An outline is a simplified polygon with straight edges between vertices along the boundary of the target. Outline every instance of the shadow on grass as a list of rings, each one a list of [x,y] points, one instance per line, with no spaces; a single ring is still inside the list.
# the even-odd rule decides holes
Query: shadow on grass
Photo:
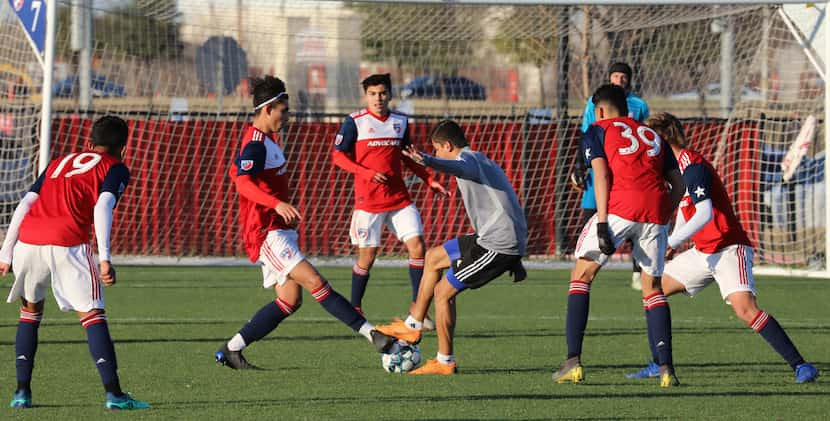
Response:
[[[557,394],[554,389],[550,394],[537,393],[531,394],[495,394],[464,396],[436,396],[420,397],[416,400],[420,403],[428,402],[439,403],[525,400],[540,401],[574,401],[590,399],[629,398],[667,399],[688,398],[700,398],[771,397],[775,398],[791,396],[796,397],[830,397],[830,391],[739,391],[735,390],[720,392],[690,391],[682,391],[682,387],[664,391],[648,392],[576,393],[569,395]],[[314,397],[304,398],[294,396],[284,399],[251,399],[174,402],[167,402],[155,403],[155,407],[162,408],[166,407],[175,408],[235,405],[248,406],[276,407],[301,403],[320,405],[352,404],[359,403],[360,399],[352,397]],[[406,396],[376,396],[371,398],[371,404],[387,403],[399,405],[411,398]]]

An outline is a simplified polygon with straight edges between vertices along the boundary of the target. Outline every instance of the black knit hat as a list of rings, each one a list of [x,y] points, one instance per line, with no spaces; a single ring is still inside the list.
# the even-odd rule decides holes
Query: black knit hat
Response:
[[[630,82],[632,75],[632,69],[627,63],[621,62],[617,62],[612,64],[609,70],[609,76],[612,74],[617,72],[626,74]]]

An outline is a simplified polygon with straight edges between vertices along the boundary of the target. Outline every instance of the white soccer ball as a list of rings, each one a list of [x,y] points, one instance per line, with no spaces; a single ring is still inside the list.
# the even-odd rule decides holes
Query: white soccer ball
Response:
[[[417,345],[410,344],[399,339],[393,346],[388,353],[381,354],[381,360],[384,370],[391,373],[402,373],[410,371],[417,367],[420,363],[421,359],[420,351]]]

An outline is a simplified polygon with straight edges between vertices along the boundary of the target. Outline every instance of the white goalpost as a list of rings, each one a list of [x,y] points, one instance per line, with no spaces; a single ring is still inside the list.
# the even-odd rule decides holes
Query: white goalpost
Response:
[[[530,225],[531,260],[543,265],[569,260],[578,227],[580,196],[568,187],[567,177],[575,162],[583,107],[593,88],[607,80],[607,66],[618,60],[634,66],[633,90],[647,101],[652,112],[668,111],[682,118],[693,146],[712,161],[723,178],[739,218],[756,246],[757,273],[829,277],[830,236],[825,233],[830,217],[827,148],[830,105],[825,84],[830,46],[824,23],[828,3],[749,1],[583,1],[412,1],[126,0],[114,3],[89,0],[9,0],[0,6],[0,226],[8,223],[15,206],[49,158],[83,146],[94,118],[113,113],[127,119],[132,133],[126,157],[134,178],[117,212],[113,236],[114,253],[141,263],[243,263],[233,192],[226,171],[240,132],[251,116],[246,77],[273,73],[287,81],[294,114],[285,145],[295,186],[295,202],[304,212],[302,247],[315,259],[349,259],[348,224],[352,203],[351,181],[332,167],[329,155],[341,118],[362,106],[358,81],[374,72],[391,72],[395,107],[412,115],[411,132],[418,145],[435,122],[448,116],[460,121],[474,144],[502,164],[518,191]],[[407,179],[425,222],[426,240],[431,244],[469,229],[459,200],[437,200],[415,178]],[[42,52],[22,20],[36,2],[46,15]],[[387,256],[404,253],[390,236],[383,244]],[[816,124],[811,136],[804,122]],[[625,249],[615,259],[626,261]]]

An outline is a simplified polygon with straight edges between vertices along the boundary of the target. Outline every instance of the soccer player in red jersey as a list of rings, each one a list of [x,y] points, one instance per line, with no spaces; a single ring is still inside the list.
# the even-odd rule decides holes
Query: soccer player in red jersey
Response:
[[[110,258],[110,233],[114,207],[129,181],[129,171],[122,161],[122,152],[127,142],[128,130],[126,122],[118,117],[106,116],[94,122],[91,137],[91,149],[67,155],[51,162],[16,208],[0,252],[0,274],[5,275],[12,269],[16,278],[7,300],[10,304],[20,298],[21,308],[15,346],[17,381],[17,389],[11,402],[12,407],[27,408],[32,406],[31,381],[38,340],[38,331],[43,312],[46,289],[51,285],[55,299],[61,311],[76,311],[86,332],[89,349],[106,391],[105,407],[109,409],[142,409],[150,406],[122,392],[117,372],[116,356],[106,320],[102,285],[116,284],[116,274]],[[94,226],[100,261],[96,267],[89,242]]]
[[[733,211],[730,199],[719,176],[712,165],[700,153],[687,148],[687,142],[680,120],[668,113],[661,113],[648,120],[648,124],[668,143],[679,164],[687,188],[679,207],[674,230],[668,240],[667,258],[671,258],[677,248],[691,238],[695,246],[675,256],[666,266],[662,280],[664,295],[669,296],[680,292],[693,297],[713,282],[718,283],[723,300],[732,306],[738,318],[763,337],[770,345],[794,370],[796,383],[813,382],[819,374],[817,369],[805,361],[777,320],[757,306],[752,268],[753,264],[753,249],[747,235]],[[628,378],[644,378],[654,376],[656,363],[652,362],[639,372],[628,374]],[[649,344],[654,355],[653,344]]]
[[[344,298],[334,290],[305,257],[299,248],[296,227],[302,218],[300,212],[288,202],[291,194],[287,172],[287,162],[277,139],[278,134],[289,118],[288,97],[285,85],[280,79],[270,76],[252,79],[251,86],[255,116],[252,125],[245,130],[241,144],[230,167],[230,175],[239,194],[240,225],[246,252],[250,260],[261,265],[263,276],[263,288],[275,288],[277,298],[264,306],[227,342],[215,353],[216,361],[233,369],[257,369],[242,356],[242,350],[271,332],[286,318],[298,310],[302,301],[302,289],[306,289],[329,313],[373,343],[379,352],[389,351],[395,340],[379,332]]]
[[[567,359],[553,376],[556,382],[581,382],[584,378],[581,362],[582,345],[589,312],[589,294],[592,281],[605,262],[625,240],[631,240],[633,244],[632,255],[642,268],[642,291],[649,333],[655,344],[660,366],[660,385],[668,388],[677,384],[672,361],[670,311],[660,284],[666,250],[668,223],[671,211],[678,202],[685,188],[674,156],[653,129],[628,117],[625,88],[609,84],[597,89],[593,96],[597,120],[583,135],[581,144],[584,157],[594,171],[597,212],[586,224],[577,243],[576,252],[578,259],[572,272],[569,290],[566,326],[568,352]],[[671,186],[670,192],[666,188],[667,180]]]
[[[351,304],[362,312],[362,301],[373,265],[380,245],[383,225],[388,226],[400,241],[406,245],[409,255],[409,272],[412,288],[412,307],[416,301],[424,266],[425,245],[422,236],[422,225],[420,215],[411,199],[403,178],[402,163],[406,165],[433,190],[443,195],[448,195],[442,185],[433,179],[425,168],[402,155],[401,151],[410,144],[407,116],[390,110],[389,105],[391,86],[390,74],[376,74],[368,77],[362,82],[367,107],[346,117],[340,131],[335,140],[333,159],[335,165],[355,176],[355,205],[350,228],[350,237],[352,244],[358,247],[358,259],[353,267]],[[426,318],[426,328],[431,328],[434,324]]]

